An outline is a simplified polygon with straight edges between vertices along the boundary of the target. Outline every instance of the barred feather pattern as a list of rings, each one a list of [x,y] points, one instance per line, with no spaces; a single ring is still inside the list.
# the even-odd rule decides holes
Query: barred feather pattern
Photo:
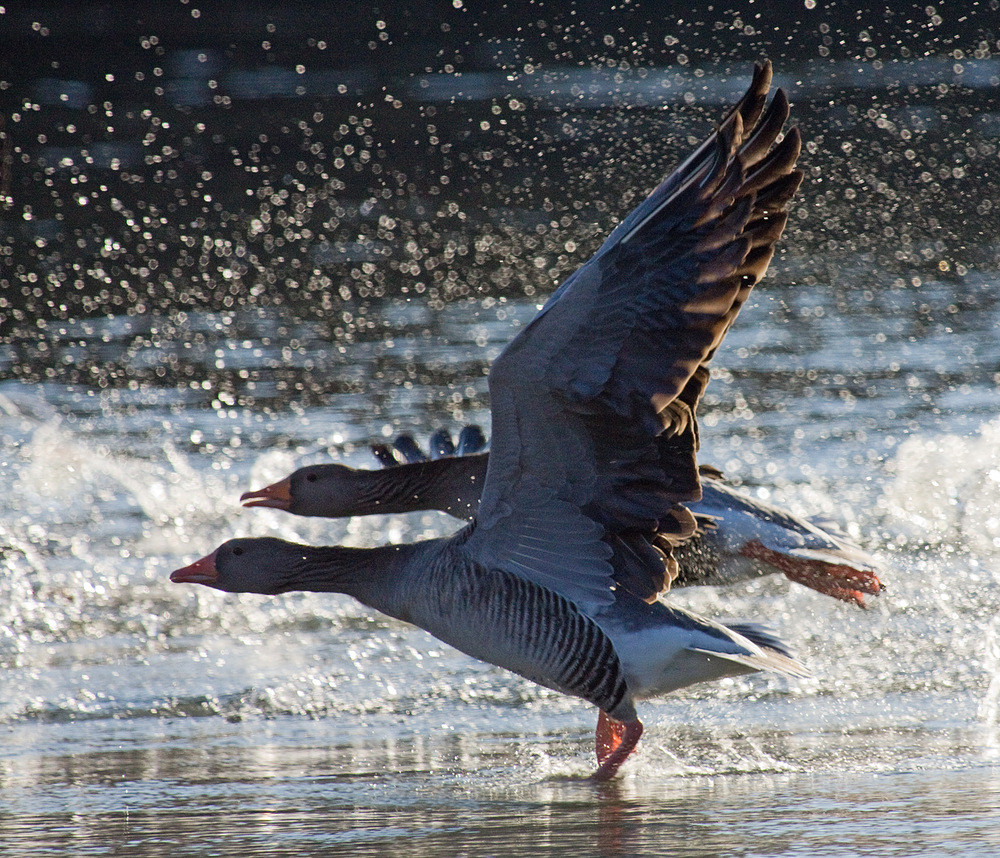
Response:
[[[613,716],[624,703],[626,713],[631,707],[622,665],[611,641],[598,624],[584,614],[571,602],[557,593],[514,574],[463,562],[461,572],[456,573],[455,563],[449,563],[447,587],[435,590],[440,601],[436,613],[445,620],[441,629],[427,628],[436,636],[470,655],[489,661],[545,686],[584,699]],[[491,641],[488,650],[481,645],[486,640]]]

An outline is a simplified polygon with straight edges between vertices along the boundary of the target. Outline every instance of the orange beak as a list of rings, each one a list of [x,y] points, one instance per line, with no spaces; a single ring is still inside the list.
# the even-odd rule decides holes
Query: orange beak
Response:
[[[263,507],[276,508],[285,511],[289,511],[292,501],[291,490],[291,480],[286,478],[260,490],[244,493],[239,500],[246,507]]]
[[[218,578],[218,574],[215,564],[216,551],[185,567],[178,569],[171,573],[170,580],[175,583],[198,583],[208,585],[214,584]]]

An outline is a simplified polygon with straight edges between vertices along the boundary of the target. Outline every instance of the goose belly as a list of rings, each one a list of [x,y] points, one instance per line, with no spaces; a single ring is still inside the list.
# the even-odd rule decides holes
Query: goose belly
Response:
[[[635,715],[622,666],[614,647],[600,626],[559,594],[503,571],[470,566],[458,575],[450,568],[446,581],[425,591],[436,594],[407,618],[439,639],[469,655],[504,668],[544,686],[586,700],[619,720],[631,720]]]
[[[656,604],[649,607],[654,622],[621,625],[612,635],[615,648],[621,661],[628,685],[637,700],[661,695],[698,683],[755,672],[760,669],[737,660],[752,653],[738,644],[724,628]],[[661,618],[660,613],[670,613]]]

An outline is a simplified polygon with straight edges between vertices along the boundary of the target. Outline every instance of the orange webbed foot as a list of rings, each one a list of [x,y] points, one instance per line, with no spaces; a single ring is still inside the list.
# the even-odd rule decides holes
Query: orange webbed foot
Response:
[[[630,722],[621,722],[611,718],[602,709],[600,713],[596,733],[596,749],[599,768],[592,776],[592,780],[600,782],[609,780],[615,775],[622,764],[633,751],[643,732],[643,724],[637,719]]]
[[[800,558],[765,547],[759,540],[752,540],[744,545],[740,553],[747,557],[762,561],[780,570],[791,580],[839,600],[855,604],[863,608],[867,607],[863,595],[877,595],[885,589],[874,572],[828,561]]]

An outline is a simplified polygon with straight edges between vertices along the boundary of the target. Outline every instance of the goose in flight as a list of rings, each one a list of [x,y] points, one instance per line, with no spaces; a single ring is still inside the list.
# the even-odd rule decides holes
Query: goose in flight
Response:
[[[877,575],[878,561],[830,526],[822,527],[780,507],[752,497],[726,484],[716,468],[700,465],[702,500],[685,502],[699,526],[695,535],[672,551],[678,567],[670,588],[703,585],[729,585],[780,572],[792,581],[842,601],[865,607],[864,595],[878,595],[884,588]],[[245,492],[240,499],[247,507],[271,507],[299,515],[331,518],[437,510],[459,518],[475,518],[488,464],[487,441],[479,426],[464,426],[456,445],[447,429],[436,430],[431,436],[426,454],[410,435],[400,435],[391,446],[380,444],[371,448],[384,469],[375,471],[351,468],[337,463],[311,464],[260,490]]]
[[[694,517],[683,503],[700,498],[695,410],[709,376],[707,365],[768,262],[787,218],[785,207],[803,177],[795,168],[801,140],[794,127],[777,141],[789,112],[787,98],[779,89],[765,111],[772,67],[756,66],[748,91],[710,136],[615,229],[594,256],[565,281],[496,359],[489,376],[493,431],[489,458],[476,517],[451,537],[366,549],[303,546],[271,538],[230,540],[202,559],[173,572],[170,580],[229,591],[273,594],[297,590],[347,593],[380,612],[420,627],[459,650],[598,707],[596,780],[612,778],[644,732],[636,703],[694,683],[766,669],[797,676],[805,671],[780,641],[755,625],[725,626],[670,606],[656,597],[668,584],[665,557],[697,530]]]

